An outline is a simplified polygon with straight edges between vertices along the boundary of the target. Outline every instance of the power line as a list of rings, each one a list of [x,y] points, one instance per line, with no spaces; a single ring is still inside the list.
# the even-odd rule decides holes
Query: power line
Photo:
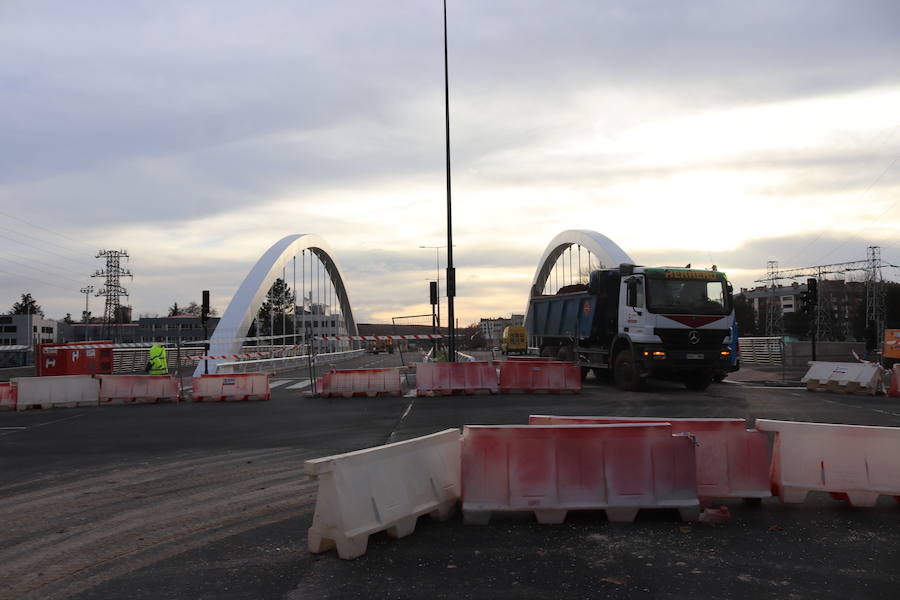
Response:
[[[21,277],[33,280],[43,284],[52,286],[57,287],[61,289],[69,290],[70,288],[54,283],[46,281],[27,275],[8,271],[0,269],[0,273],[4,273],[11,276],[16,277]]]
[[[12,252],[9,250],[4,251],[0,252],[2,254],[13,256],[18,256],[19,258],[23,258],[27,260],[31,260],[39,264],[45,265],[48,264],[44,261],[34,258],[30,258],[17,253]],[[55,264],[50,266],[56,267]],[[60,270],[66,270],[61,268],[60,268]],[[38,247],[37,250],[41,250]],[[82,263],[78,263],[79,265]]]
[[[3,215],[7,217],[26,224],[37,229],[40,229],[57,236],[65,238],[87,247],[91,248],[92,252],[95,251],[96,246],[87,243],[83,241],[68,236],[39,225],[37,225],[28,221],[1,211],[0,210],[0,215]]]
[[[80,285],[84,282],[72,278],[66,275],[49,271],[24,263],[10,259],[7,256],[6,260],[12,263],[17,264],[26,268],[36,270],[55,277],[60,277],[74,282]]]
[[[868,193],[900,159],[899,153],[887,166],[867,187],[859,196],[855,202],[860,202]],[[792,262],[804,254],[813,244],[821,239],[826,232],[831,230],[830,228],[818,234],[813,240],[806,244],[800,252],[794,255],[792,259],[786,262]],[[886,138],[885,143],[890,140],[900,127],[900,122],[892,128]],[[822,260],[847,243],[846,240],[820,258]],[[886,212],[890,212],[897,205],[896,201]]]
[[[20,240],[7,238],[8,240],[15,243],[22,244],[46,253],[80,264],[91,264],[87,261],[84,261],[72,258],[45,248]],[[58,247],[63,250],[71,253],[73,250],[35,236],[31,236],[17,231],[5,228],[0,228],[0,230],[20,236],[32,239],[46,244],[48,243]]]

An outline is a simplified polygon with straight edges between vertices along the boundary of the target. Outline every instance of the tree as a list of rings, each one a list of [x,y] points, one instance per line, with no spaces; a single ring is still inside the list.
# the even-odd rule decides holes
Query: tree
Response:
[[[42,310],[30,293],[23,293],[19,302],[14,303],[11,310],[11,314],[39,314],[42,318],[44,314]]]
[[[202,312],[202,306],[196,302],[192,301],[184,308],[180,307],[176,301],[169,309],[169,316],[193,316],[200,317]],[[217,310],[214,308],[210,308],[210,316],[217,316]]]
[[[286,333],[292,333],[292,320],[282,319],[286,315],[291,313],[294,309],[296,296],[284,280],[278,277],[269,290],[263,303],[258,312],[258,316],[260,323],[260,334],[264,336]],[[282,320],[286,321],[285,327],[282,327]],[[274,331],[272,325],[274,323]]]
[[[66,313],[65,317],[63,318],[63,322],[67,324],[71,324],[75,321],[73,321],[71,313]]]

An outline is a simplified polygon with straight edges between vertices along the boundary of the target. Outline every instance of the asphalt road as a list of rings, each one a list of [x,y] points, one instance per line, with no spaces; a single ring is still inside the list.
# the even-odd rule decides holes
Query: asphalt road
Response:
[[[533,597],[686,598],[897,598],[900,587],[900,506],[884,497],[874,509],[853,509],[824,495],[813,495],[804,505],[786,506],[770,499],[757,506],[727,501],[734,519],[721,527],[681,523],[673,511],[643,511],[634,524],[608,523],[601,513],[572,513],[562,526],[539,526],[530,515],[495,516],[487,527],[464,526],[459,515],[443,523],[421,518],[414,534],[400,541],[375,534],[364,557],[344,562],[333,553],[310,555],[305,548],[314,505],[316,485],[301,472],[303,460],[409,438],[469,423],[524,423],[532,413],[766,418],[900,426],[900,404],[895,400],[726,383],[695,393],[664,381],[642,393],[623,393],[601,382],[590,382],[582,394],[325,399],[304,397],[305,372],[277,375],[271,402],[171,404],[0,413],[0,598],[211,598],[529,598]],[[400,364],[396,355],[362,356],[344,366]]]

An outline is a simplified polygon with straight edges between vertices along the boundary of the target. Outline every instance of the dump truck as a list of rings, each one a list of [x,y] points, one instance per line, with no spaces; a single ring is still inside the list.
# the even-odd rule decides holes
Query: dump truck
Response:
[[[622,263],[617,269],[603,269],[590,272],[588,283],[565,286],[554,295],[536,295],[531,298],[526,320],[530,344],[539,348],[541,355],[571,362],[581,367],[583,377],[591,370],[599,377],[611,374],[619,388],[638,391],[650,377],[678,378],[690,389],[701,390],[709,386],[715,373],[733,371],[732,331],[735,318],[732,299],[733,290],[724,273],[715,270],[669,267],[652,268]]]

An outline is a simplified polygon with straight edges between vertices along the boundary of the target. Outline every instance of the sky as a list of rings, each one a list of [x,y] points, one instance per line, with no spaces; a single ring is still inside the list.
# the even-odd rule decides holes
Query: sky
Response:
[[[104,283],[90,275],[105,265],[96,256],[100,249],[127,249],[133,280],[124,280],[135,315],[165,314],[171,303],[199,302],[205,288],[221,314],[248,271],[268,247],[286,235],[311,232],[327,240],[343,270],[357,322],[389,322],[393,316],[429,313],[427,281],[435,277],[435,251],[418,247],[447,244],[442,6],[434,0],[312,2],[308,1],[0,1],[0,312],[30,291],[49,317],[80,316],[86,298],[78,289]],[[712,266],[726,272],[736,287],[754,287],[772,259],[784,268],[863,260],[868,246],[879,245],[886,261],[900,265],[900,4],[895,0],[706,2],[449,0],[448,25],[454,262],[457,269],[456,313],[461,325],[523,311],[538,262],[549,240],[565,229],[591,229],[610,237],[639,264]],[[90,297],[93,314],[102,312],[102,298]],[[900,270],[887,268],[884,276],[897,281]]]

